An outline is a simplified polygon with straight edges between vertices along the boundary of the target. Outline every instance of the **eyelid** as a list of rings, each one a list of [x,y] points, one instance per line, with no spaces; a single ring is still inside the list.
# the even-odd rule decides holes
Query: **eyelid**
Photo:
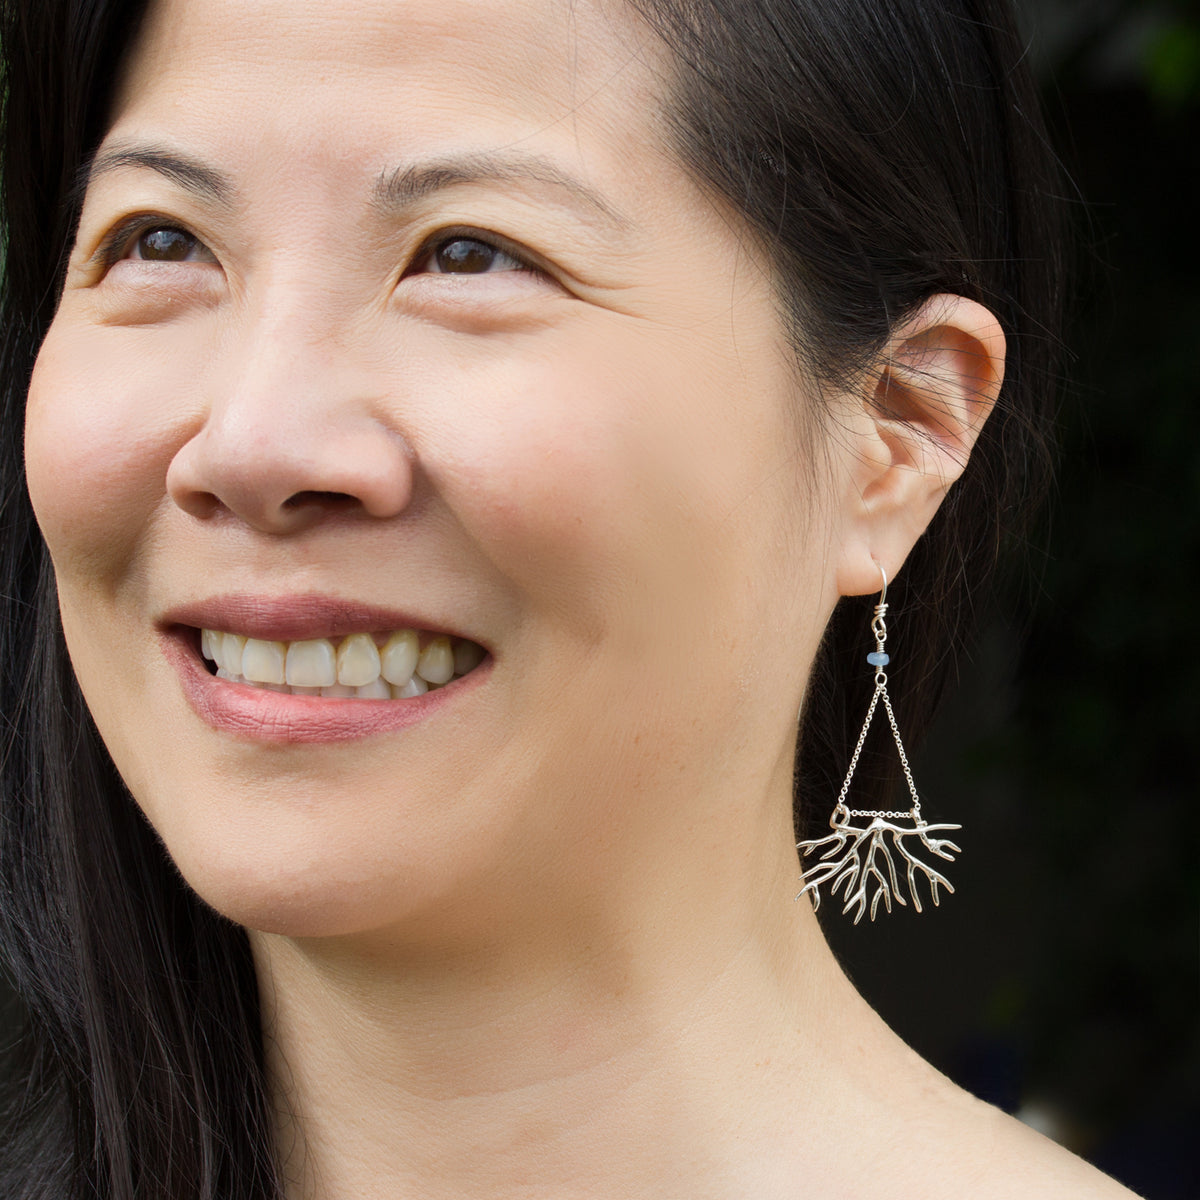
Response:
[[[421,268],[441,245],[459,239],[477,241],[493,248],[511,258],[525,271],[552,277],[553,272],[541,258],[527,248],[499,234],[473,226],[455,226],[442,227],[424,239],[400,277],[405,278],[421,272]]]

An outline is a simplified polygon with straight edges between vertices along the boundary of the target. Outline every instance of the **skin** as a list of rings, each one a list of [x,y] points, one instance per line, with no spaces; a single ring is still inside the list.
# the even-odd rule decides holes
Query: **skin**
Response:
[[[292,1197],[868,1196],[1004,1196],[1125,1194],[1055,1148],[954,1089],[889,1034],[842,977],[799,890],[790,801],[796,718],[822,631],[838,596],[876,591],[881,564],[893,578],[967,457],[1002,381],[1004,338],[989,312],[959,297],[935,297],[894,339],[876,370],[814,422],[814,390],[790,360],[764,257],[672,158],[661,133],[663,52],[620,6],[540,0],[166,0],[154,7],[129,63],[87,198],[60,308],[33,373],[27,429],[28,486],[56,568],[64,628],[80,684],[121,774],[190,885],[252,933]],[[164,612],[193,599],[233,592],[284,598],[315,593],[401,609],[489,648],[491,675],[412,727],[342,743],[277,745],[211,728],[191,709],[157,636]],[[440,229],[489,235],[539,269],[437,274],[423,249]],[[371,190],[423,162],[500,154],[506,166],[385,208]],[[195,237],[188,261],[136,262],[132,234],[105,263],[96,248],[136,213]],[[226,181],[224,197],[111,155],[150,148],[197,161]],[[881,391],[906,423],[877,415]]]

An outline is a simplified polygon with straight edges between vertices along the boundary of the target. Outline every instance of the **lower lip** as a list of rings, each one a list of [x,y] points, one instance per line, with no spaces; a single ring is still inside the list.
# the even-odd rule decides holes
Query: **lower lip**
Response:
[[[407,728],[434,715],[481,683],[490,670],[490,657],[464,677],[419,696],[401,700],[375,700],[289,695],[225,680],[209,673],[202,664],[192,631],[170,630],[160,636],[164,653],[179,675],[186,698],[200,719],[214,729],[246,740],[287,744],[343,742]]]

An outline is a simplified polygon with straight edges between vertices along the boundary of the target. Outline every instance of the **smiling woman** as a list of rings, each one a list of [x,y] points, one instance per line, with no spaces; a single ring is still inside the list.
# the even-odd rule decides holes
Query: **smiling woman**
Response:
[[[905,673],[930,685],[897,700],[906,734],[921,726],[997,530],[1038,460],[1057,284],[1052,179],[1009,16],[1000,4],[915,5],[585,0],[50,0],[4,9],[8,88],[2,177],[9,250],[4,289],[5,497],[0,934],[29,1021],[0,1166],[4,1196],[137,1198],[464,1197],[1119,1196],[1126,1192],[938,1077],[871,1014],[836,965],[801,888],[795,835],[826,823],[874,686],[861,665],[873,595],[887,579],[906,631]],[[853,801],[866,819],[894,818],[884,779]]]

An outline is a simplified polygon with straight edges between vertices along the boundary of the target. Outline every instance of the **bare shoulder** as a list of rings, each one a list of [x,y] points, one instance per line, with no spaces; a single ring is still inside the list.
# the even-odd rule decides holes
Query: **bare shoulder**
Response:
[[[831,1073],[835,1098],[824,1106],[831,1119],[816,1138],[811,1123],[794,1145],[788,1174],[794,1179],[799,1171],[817,1186],[809,1194],[863,1200],[884,1196],[899,1200],[1139,1200],[1134,1193],[1039,1132],[968,1093],[912,1050],[857,998],[844,992],[838,998],[845,1021],[835,1042],[836,1070]],[[771,1195],[795,1196],[783,1182]]]
[[[1041,1134],[1000,1111],[964,1094],[961,1120],[954,1122],[963,1140],[955,1147],[963,1181],[970,1184],[969,1194],[976,1200],[1090,1200],[1137,1200],[1134,1193]]]

